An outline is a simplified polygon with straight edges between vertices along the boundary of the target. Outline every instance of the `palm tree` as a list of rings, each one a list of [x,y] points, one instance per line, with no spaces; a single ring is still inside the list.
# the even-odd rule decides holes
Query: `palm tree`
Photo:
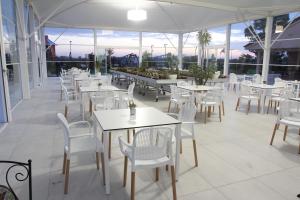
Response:
[[[201,47],[201,57],[200,66],[204,66],[204,59],[206,56],[204,51],[206,46],[211,42],[211,34],[205,29],[200,31],[199,30],[197,37],[198,35],[198,40]]]
[[[112,64],[112,59],[111,58],[114,53],[114,49],[112,48],[108,48],[107,50],[109,65],[108,65],[110,69]]]

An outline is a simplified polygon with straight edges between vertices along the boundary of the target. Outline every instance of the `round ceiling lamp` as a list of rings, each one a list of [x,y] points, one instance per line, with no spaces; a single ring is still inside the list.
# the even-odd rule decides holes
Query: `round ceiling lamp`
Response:
[[[147,19],[147,13],[146,11],[142,9],[139,9],[135,8],[137,9],[128,10],[127,13],[127,19],[131,21],[143,21]]]

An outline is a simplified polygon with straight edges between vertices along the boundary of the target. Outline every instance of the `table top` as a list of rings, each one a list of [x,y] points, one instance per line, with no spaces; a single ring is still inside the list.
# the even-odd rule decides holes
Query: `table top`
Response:
[[[140,107],[136,109],[136,116],[130,116],[130,109],[103,110],[99,111],[94,111],[93,113],[96,119],[100,125],[103,131],[110,131],[127,129],[140,128],[159,126],[168,125],[174,125],[182,123],[165,113],[152,107]]]
[[[124,91],[122,90],[126,91],[124,89],[120,89],[114,86],[110,85],[106,86],[99,86],[101,87],[95,86],[97,87],[93,86],[84,86],[80,87],[80,91],[81,93],[90,92],[105,91]]]
[[[300,102],[300,98],[291,98],[289,99],[295,101]]]
[[[274,89],[283,88],[283,86],[268,85],[266,84],[249,84],[251,85],[247,85],[254,88],[267,89]]]
[[[75,81],[79,81],[90,80],[99,80],[103,79],[103,77],[99,77],[98,75],[98,77],[94,76],[90,77],[86,77],[82,78],[83,77],[78,77],[74,78]]]
[[[218,89],[222,89],[221,88],[212,86],[200,85],[189,85],[187,86],[178,86],[178,88],[179,88],[192,91],[206,91]]]

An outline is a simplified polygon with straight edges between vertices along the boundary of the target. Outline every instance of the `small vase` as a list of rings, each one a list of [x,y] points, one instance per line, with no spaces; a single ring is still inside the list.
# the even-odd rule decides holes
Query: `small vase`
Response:
[[[136,108],[130,108],[130,115],[132,116],[136,114]]]

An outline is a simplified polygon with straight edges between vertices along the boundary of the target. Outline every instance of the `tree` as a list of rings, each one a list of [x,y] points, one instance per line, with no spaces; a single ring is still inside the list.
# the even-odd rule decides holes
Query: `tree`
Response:
[[[108,65],[110,69],[112,66],[112,56],[114,53],[114,49],[113,48],[109,48],[107,49],[108,59]]]
[[[252,32],[256,37],[259,36],[261,40],[264,40],[265,36],[265,30],[266,22],[266,18],[264,18],[262,19],[255,20],[254,19],[253,24],[254,25],[246,27],[244,30],[245,37],[246,37],[252,42],[256,42],[256,40],[254,36],[253,37]],[[286,14],[284,15],[275,16],[273,20],[272,33],[275,33],[276,23],[281,22],[279,23],[285,27],[289,22],[289,14]],[[252,33],[250,31],[251,29]]]
[[[205,29],[200,31],[199,31],[197,36],[199,43],[201,47],[201,55],[200,66],[204,66],[204,59],[206,56],[205,51],[204,53],[205,48],[211,41],[211,34]]]

